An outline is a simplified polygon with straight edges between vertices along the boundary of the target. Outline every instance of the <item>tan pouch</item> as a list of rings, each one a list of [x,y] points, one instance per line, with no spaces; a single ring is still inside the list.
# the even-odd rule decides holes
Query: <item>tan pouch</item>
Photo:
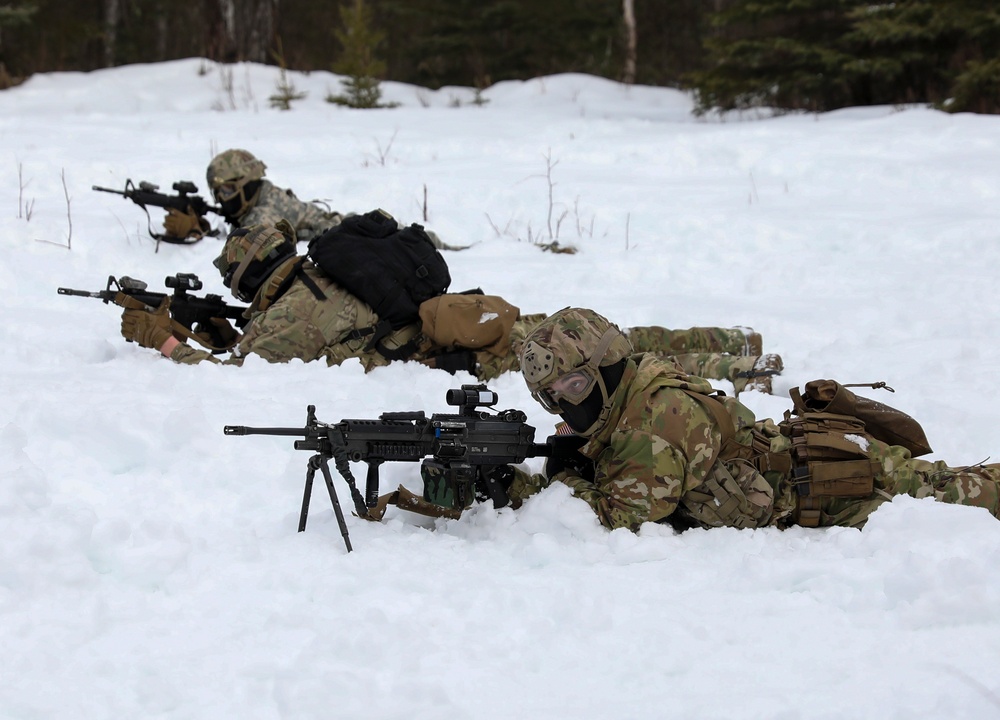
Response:
[[[438,345],[448,348],[482,349],[503,358],[510,352],[510,332],[519,314],[519,309],[497,296],[473,294],[445,294],[430,299],[420,304],[419,311],[423,333]]]
[[[867,454],[868,445],[871,439],[862,421],[853,417],[823,413],[807,413],[783,422],[780,426],[782,433],[791,438],[793,463],[792,480],[799,496],[850,498],[868,496],[874,491],[874,464]]]
[[[887,405],[868,398],[857,396],[843,385],[833,380],[816,380],[806,383],[804,396],[796,387],[789,391],[797,414],[810,412],[831,413],[856,417],[864,422],[868,433],[873,437],[887,444],[901,446],[909,450],[913,458],[933,452],[919,423],[908,415]],[[876,383],[872,387],[885,385]]]

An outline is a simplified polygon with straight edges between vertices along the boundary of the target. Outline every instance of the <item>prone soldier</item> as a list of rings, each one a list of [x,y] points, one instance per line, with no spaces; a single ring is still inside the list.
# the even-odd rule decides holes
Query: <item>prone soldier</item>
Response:
[[[591,309],[567,308],[537,324],[522,342],[520,369],[531,394],[547,411],[559,415],[582,443],[576,459],[547,464],[544,474],[530,474],[517,467],[508,493],[515,502],[559,480],[590,505],[605,527],[637,530],[643,522],[668,523],[681,530],[689,527],[860,526],[879,505],[900,494],[984,508],[1000,518],[1000,463],[957,468],[915,457],[931,451],[917,422],[893,408],[856,396],[834,380],[808,382],[805,395],[792,391],[798,416],[781,421],[759,420],[736,398],[715,396],[707,380],[686,374],[676,366],[648,353],[635,354],[624,333]]]
[[[247,150],[234,148],[221,152],[210,161],[206,171],[208,186],[219,206],[221,213],[232,229],[263,225],[276,225],[282,218],[293,227],[298,241],[308,243],[331,227],[340,223],[345,214],[324,207],[317,201],[307,202],[299,199],[291,189],[276,186],[265,177],[266,165]],[[191,207],[185,212],[169,207],[163,224],[169,234],[181,238],[200,232],[205,225],[204,219]],[[432,232],[428,232],[438,249],[460,249],[445,244]]]
[[[240,365],[251,353],[275,363],[324,359],[332,366],[357,357],[367,371],[395,360],[412,360],[452,372],[465,369],[482,381],[519,368],[519,352],[525,336],[547,317],[543,314],[523,314],[498,298],[496,320],[479,329],[491,331],[478,343],[441,341],[428,336],[426,323],[412,322],[379,337],[378,347],[372,342],[371,331],[381,320],[371,306],[332,280],[306,257],[296,254],[295,232],[283,221],[276,227],[260,225],[232,232],[215,264],[235,297],[250,303],[246,313],[249,322],[228,358],[222,359],[177,340],[169,331],[169,304],[165,302],[152,312],[141,309],[127,309],[122,315],[122,335],[179,363],[193,364],[205,361]],[[760,335],[744,328],[693,328],[689,330],[671,330],[655,327],[641,327],[628,330],[634,342],[645,350],[673,357],[680,350],[679,359],[692,372],[702,372],[718,379],[733,379],[739,389],[751,382],[757,390],[769,390],[770,377],[782,370],[778,356],[760,354]],[[493,296],[460,296],[473,306]]]

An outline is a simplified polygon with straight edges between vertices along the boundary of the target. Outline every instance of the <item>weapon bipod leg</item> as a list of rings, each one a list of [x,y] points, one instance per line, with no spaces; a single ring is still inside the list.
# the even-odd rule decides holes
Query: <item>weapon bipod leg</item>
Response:
[[[348,553],[352,551],[352,547],[347,526],[332,479],[327,458],[323,453],[317,453],[309,459],[307,468],[303,499],[301,508],[298,531],[303,532],[306,527],[307,517],[315,474],[317,469],[321,470]]]

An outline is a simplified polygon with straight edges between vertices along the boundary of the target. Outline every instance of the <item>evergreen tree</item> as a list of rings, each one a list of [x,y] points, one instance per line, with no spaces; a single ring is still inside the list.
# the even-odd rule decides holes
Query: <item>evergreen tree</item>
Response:
[[[845,70],[853,58],[845,36],[850,28],[850,10],[863,4],[865,0],[736,0],[731,6],[713,16],[713,23],[720,33],[706,42],[710,56],[708,69],[692,74],[691,80],[696,91],[698,113],[713,108],[727,110],[766,107],[818,111],[855,103],[854,89]]]
[[[1000,114],[1000,58],[994,58],[990,60],[969,62],[955,80],[950,98],[943,104],[944,108],[952,112],[966,111],[984,113]]]
[[[982,112],[1000,112],[998,62],[1000,58],[1000,9],[993,0],[900,0],[894,3],[859,8],[852,13],[854,24],[848,39],[857,47],[860,60],[855,63],[854,69],[867,75],[875,96],[882,102],[933,102],[953,110],[976,110]]]
[[[374,55],[385,35],[372,27],[371,11],[362,0],[354,0],[353,4],[340,7],[342,27],[333,32],[343,49],[340,59],[333,66],[334,72],[346,76],[341,82],[345,92],[340,95],[326,97],[327,101],[355,108],[372,108],[387,107],[381,103],[380,76],[385,73],[386,64]]]
[[[378,4],[386,13],[389,26],[398,28],[392,39],[396,68],[406,68],[408,81],[431,87],[446,85],[471,85],[482,88],[494,82],[510,79],[525,79],[562,72],[584,72],[616,78],[622,68],[623,40],[620,0],[548,0],[542,3],[535,0],[378,0]]]
[[[4,89],[20,81],[18,79],[12,78],[9,73],[4,58],[3,29],[26,25],[30,22],[38,10],[38,6],[32,3],[21,3],[16,5],[8,5],[0,6],[0,89]]]
[[[1000,111],[1000,10],[994,0],[903,0],[876,4],[859,0],[735,0],[730,8],[714,16],[721,33],[709,42],[711,61],[709,68],[692,76],[700,113],[712,108],[727,110],[760,107],[821,111],[849,105],[925,102],[955,110]]]
[[[272,108],[283,110],[291,110],[291,102],[303,99],[307,96],[306,92],[297,90],[293,81],[288,78],[285,58],[283,53],[281,40],[279,37],[276,42],[277,46],[272,52],[272,56],[278,65],[279,69],[279,76],[275,88],[275,93],[269,96],[269,103]]]

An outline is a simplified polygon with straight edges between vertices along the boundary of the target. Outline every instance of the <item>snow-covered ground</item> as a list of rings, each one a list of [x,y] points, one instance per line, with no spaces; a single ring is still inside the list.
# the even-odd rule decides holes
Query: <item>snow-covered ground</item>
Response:
[[[382,207],[408,223],[422,218],[448,242],[473,246],[448,256],[456,289],[479,285],[530,312],[589,305],[623,325],[751,325],[787,364],[774,395],[743,394],[758,416],[778,416],[790,406],[787,389],[822,376],[853,382],[887,381],[897,393],[864,391],[919,418],[939,458],[959,465],[1000,458],[996,406],[1000,317],[1000,118],[883,107],[764,119],[695,120],[685,94],[572,74],[493,86],[476,107],[470,89],[383,85],[394,110],[351,111],[323,102],[338,82],[328,73],[289,76],[308,96],[287,113],[268,108],[277,70],[189,61],[39,77],[0,94],[0,324],[0,718],[471,718],[896,718],[1000,717],[1000,525],[984,511],[900,498],[877,511],[864,530],[671,531],[658,526],[608,533],[563,486],[554,486],[516,511],[478,507],[458,521],[433,521],[392,509],[381,525],[347,517],[356,552],[346,553],[328,502],[318,487],[307,533],[295,532],[307,453],[293,450],[290,437],[225,438],[225,424],[302,426],[307,403],[327,422],[395,410],[446,411],[445,391],[465,380],[408,363],[364,375],[358,365],[270,364],[252,358],[242,367],[180,366],[120,339],[116,307],[55,294],[58,286],[101,290],[109,274],[140,277],[158,291],[168,273],[196,272],[209,292],[226,293],[211,264],[221,241],[155,250],[139,207],[89,187],[191,179],[206,193],[203,170],[214,152],[243,146],[265,160],[272,181],[346,212]],[[522,407],[543,438],[554,425],[514,374],[493,383],[502,407]],[[383,465],[383,488],[419,486],[415,464]],[[544,253],[528,239],[550,240],[550,230],[577,255]]]

